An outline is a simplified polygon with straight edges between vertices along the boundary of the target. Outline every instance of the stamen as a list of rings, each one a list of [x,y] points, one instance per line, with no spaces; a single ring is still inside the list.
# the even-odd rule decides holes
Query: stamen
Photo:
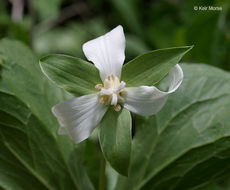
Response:
[[[102,88],[100,94],[103,95],[112,95],[113,93],[114,92],[110,89],[106,89]]]
[[[121,110],[121,106],[118,104],[114,106],[113,105],[114,110],[118,112]]]
[[[105,104],[105,101],[103,97],[102,96],[99,100],[100,105],[101,104]]]
[[[96,85],[95,86],[96,91],[97,90],[101,90],[103,86],[102,84],[98,84]]]
[[[108,78],[108,80],[110,80],[114,81],[115,78],[114,75],[109,75]]]
[[[127,96],[127,92],[124,90],[119,92],[119,96],[124,98],[125,97]]]
[[[118,88],[117,89],[118,92],[122,90],[122,88],[123,90],[126,84],[124,81],[121,81],[121,82]]]
[[[113,106],[117,105],[117,103],[118,99],[117,94],[113,93],[112,96],[111,105],[115,105]]]
[[[103,85],[99,84],[94,87],[99,90],[100,90],[99,97],[100,95],[99,102],[102,104],[108,105],[112,105],[116,111],[120,111],[121,107],[122,106],[118,105],[119,101],[120,103],[124,101],[123,96],[126,83],[123,81],[120,82],[119,78],[113,75],[109,75],[104,81],[104,83]]]

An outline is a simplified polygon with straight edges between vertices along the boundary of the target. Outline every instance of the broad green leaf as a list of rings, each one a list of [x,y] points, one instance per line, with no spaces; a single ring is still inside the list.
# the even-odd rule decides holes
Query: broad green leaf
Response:
[[[76,95],[83,95],[87,94],[94,93],[96,92],[95,87],[95,85],[101,83],[99,73],[95,66],[79,58],[63,55],[50,55],[40,59],[40,65],[44,74],[52,81],[58,85],[60,87]]]
[[[66,137],[55,135],[59,126],[51,111],[52,106],[66,99],[66,93],[58,88],[49,81],[44,76],[39,67],[39,60],[33,55],[29,49],[19,42],[8,40],[0,40],[0,56],[2,59],[2,65],[0,83],[0,176],[0,187],[7,190],[13,189],[24,190],[38,189],[39,190],[48,189],[52,190],[77,189],[94,189],[89,179],[83,166],[83,157],[84,143],[76,145]]]
[[[129,167],[131,148],[131,119],[130,112],[124,108],[119,112],[115,112],[112,108],[108,110],[102,121],[100,125],[99,139],[102,150],[106,159],[111,165],[113,168],[123,175],[127,176]]]
[[[195,190],[229,190],[230,188],[230,177],[228,176],[215,180],[212,181],[214,182],[211,182],[206,185],[196,188]]]
[[[132,190],[142,189],[147,190],[151,189],[155,190],[172,189],[170,190],[192,189],[211,183],[215,180],[225,176],[230,175],[230,119],[229,115],[230,111],[230,73],[218,69],[207,65],[186,65],[182,65],[185,78],[179,89],[169,97],[165,106],[157,115],[146,118],[142,117],[137,117],[136,124],[136,132],[133,140],[129,176],[126,178],[120,176],[117,183],[116,189],[123,190],[127,189]]]
[[[155,84],[165,77],[170,70],[174,66],[178,63],[185,53],[186,53],[193,47],[191,46],[183,46],[185,47],[180,47],[163,49],[152,51],[139,56],[132,60],[123,66],[122,71],[122,80],[126,82],[128,87],[129,86],[137,86],[146,85],[150,86]]]
[[[25,168],[21,162],[12,154],[6,146],[5,147],[1,141],[0,142],[0,166],[1,170],[0,175],[0,189],[4,189],[5,190],[9,189],[26,190],[31,188],[30,184],[33,184],[33,189],[38,190],[45,190],[47,189],[39,180],[23,168]],[[16,175],[19,174],[21,175]]]
[[[101,165],[101,156],[102,156],[100,148],[98,145],[98,140],[96,144],[95,142],[91,140],[92,138],[91,139],[87,139],[85,144],[84,161],[86,168],[87,173],[89,176],[95,188],[99,186],[99,181]],[[95,136],[95,137],[97,141],[98,137],[96,133]]]

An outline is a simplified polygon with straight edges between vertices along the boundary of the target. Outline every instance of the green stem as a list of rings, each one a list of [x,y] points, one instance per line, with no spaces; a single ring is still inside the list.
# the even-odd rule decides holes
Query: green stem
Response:
[[[104,190],[105,184],[105,160],[102,152],[101,152],[100,167],[100,173],[99,184],[99,188],[97,189],[101,190]]]

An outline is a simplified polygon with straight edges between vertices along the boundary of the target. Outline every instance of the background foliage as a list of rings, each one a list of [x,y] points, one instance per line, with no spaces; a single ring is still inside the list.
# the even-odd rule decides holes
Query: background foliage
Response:
[[[230,70],[229,59],[230,25],[229,0],[202,0],[198,2],[191,0],[165,0],[161,1],[143,0],[129,0],[125,1],[121,0],[90,0],[86,1],[80,0],[52,0],[48,1],[44,0],[33,1],[33,9],[26,3],[24,18],[19,24],[12,23],[10,16],[10,10],[11,6],[8,1],[4,0],[0,2],[0,37],[9,36],[23,41],[29,45],[29,33],[33,32],[33,45],[35,52],[39,55],[45,55],[49,53],[61,53],[74,55],[79,57],[83,57],[81,46],[84,42],[100,35],[106,32],[110,29],[120,24],[124,26],[127,40],[126,56],[128,60],[149,50],[176,46],[195,45],[195,47],[185,60],[189,60],[195,62],[201,62],[217,66],[225,69]],[[193,6],[221,6],[224,11],[195,11]],[[33,31],[30,31],[31,27],[31,22]]]
[[[94,136],[89,140],[78,145],[73,144],[66,136],[57,136],[56,131],[59,126],[49,110],[53,105],[72,96],[48,81],[42,74],[38,66],[38,57],[52,53],[61,53],[84,58],[81,47],[83,43],[108,31],[119,24],[123,25],[127,38],[126,62],[138,55],[150,50],[175,46],[196,45],[182,60],[191,63],[182,65],[185,75],[184,82],[177,92],[170,96],[166,105],[160,113],[151,117],[136,117],[135,131],[132,144],[130,174],[128,178],[118,175],[108,164],[106,168],[106,189],[124,190],[129,189],[172,189],[225,190],[229,189],[230,161],[230,72],[230,37],[230,2],[226,0],[203,0],[199,1],[166,0],[162,1],[140,0],[76,0],[48,0],[25,1],[23,19],[12,18],[12,3],[6,0],[0,0],[0,38],[7,37],[15,40],[1,40],[0,45],[0,180],[0,189],[31,189],[31,185],[35,189],[97,189],[99,180],[100,160],[100,149]],[[223,11],[195,11],[194,6],[223,6]]]

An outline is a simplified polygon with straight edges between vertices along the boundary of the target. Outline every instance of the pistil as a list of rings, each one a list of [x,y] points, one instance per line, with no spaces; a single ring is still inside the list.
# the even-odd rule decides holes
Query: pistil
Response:
[[[121,110],[121,106],[117,103],[122,102],[125,94],[125,91],[124,91],[126,83],[123,81],[120,82],[119,78],[113,75],[109,75],[106,79],[105,78],[104,85],[100,84],[95,85],[95,89],[100,90],[100,94],[99,103],[107,105],[111,105],[113,106],[115,111],[119,111]]]

